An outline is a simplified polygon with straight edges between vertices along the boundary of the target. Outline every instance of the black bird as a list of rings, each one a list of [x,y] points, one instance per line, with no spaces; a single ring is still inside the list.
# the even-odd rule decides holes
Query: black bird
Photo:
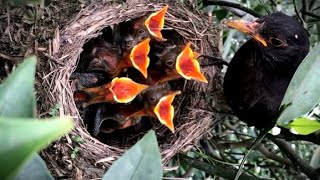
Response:
[[[236,29],[252,37],[237,51],[229,65],[224,78],[224,91],[226,99],[228,103],[236,115],[250,126],[254,126],[259,129],[275,126],[274,118],[275,120],[281,103],[287,88],[297,68],[309,51],[310,45],[307,32],[297,20],[280,12],[276,12],[263,17],[253,22],[249,22],[240,20],[230,20],[225,23],[228,27]]]

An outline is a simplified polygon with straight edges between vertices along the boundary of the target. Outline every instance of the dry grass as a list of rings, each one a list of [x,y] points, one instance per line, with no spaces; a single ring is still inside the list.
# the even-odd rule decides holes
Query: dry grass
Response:
[[[41,58],[38,67],[37,95],[38,95],[38,113],[45,117],[53,105],[60,104],[59,115],[67,115],[72,116],[76,124],[76,128],[70,134],[56,142],[42,153],[54,175],[58,177],[73,177],[73,179],[85,179],[101,177],[107,167],[138,139],[143,133],[138,135],[130,142],[120,146],[103,144],[88,133],[73,100],[74,83],[69,80],[70,75],[76,68],[83,45],[89,40],[100,35],[102,30],[106,27],[146,15],[161,8],[165,4],[154,1],[127,1],[127,3],[117,3],[105,0],[100,0],[81,8],[76,2],[73,8],[79,10],[76,14],[61,17],[56,20],[54,25],[48,27],[49,30],[38,32],[41,34],[46,32],[47,37],[40,42],[32,44],[30,52],[37,52]],[[159,125],[153,127],[157,133],[164,165],[178,152],[186,151],[195,145],[215,120],[216,115],[214,110],[221,100],[221,79],[214,66],[207,66],[202,69],[209,82],[208,84],[200,83],[193,81],[182,81],[183,93],[175,103],[178,110],[175,119],[176,132],[172,136],[163,126]],[[187,40],[192,42],[193,49],[201,53],[212,56],[219,55],[220,27],[210,23],[207,17],[201,14],[190,5],[175,3],[171,3],[166,18],[165,28],[170,28],[175,30]],[[46,10],[54,17],[64,13],[60,9],[56,11],[52,10],[55,4]],[[70,156],[77,146],[80,151],[73,160]],[[85,143],[78,143],[73,139],[79,136]],[[24,56],[27,51],[22,51],[14,55]],[[201,63],[206,64],[209,60],[201,59]],[[41,52],[34,46],[44,48]],[[26,39],[19,40],[27,43]],[[56,22],[64,22],[60,24]]]

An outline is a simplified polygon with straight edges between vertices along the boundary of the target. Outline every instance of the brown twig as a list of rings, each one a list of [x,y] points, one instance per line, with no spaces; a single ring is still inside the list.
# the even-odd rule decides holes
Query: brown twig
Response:
[[[271,137],[272,141],[277,145],[284,155],[286,155],[291,161],[295,166],[296,168],[300,170],[310,178],[310,179],[315,180],[319,180],[320,178],[320,173],[318,172],[313,168],[303,159],[294,151],[290,145],[290,144],[285,141],[285,140],[274,137]]]
[[[10,8],[11,7],[7,6],[7,11],[6,16],[7,14],[7,18],[8,28],[9,26],[8,30],[8,34],[11,42],[13,42],[13,41],[10,28],[11,24],[10,13]]]
[[[22,58],[15,57],[12,57],[4,54],[2,53],[0,53],[0,58],[5,59],[3,60],[14,61],[18,61]]]

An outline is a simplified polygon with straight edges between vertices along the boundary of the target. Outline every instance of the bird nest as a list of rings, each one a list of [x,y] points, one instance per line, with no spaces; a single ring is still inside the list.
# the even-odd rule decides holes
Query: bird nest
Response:
[[[156,131],[164,166],[177,152],[186,151],[196,144],[203,135],[216,120],[215,110],[221,99],[221,79],[216,66],[211,65],[213,60],[209,58],[199,58],[201,70],[208,80],[209,84],[188,80],[179,80],[176,85],[181,87],[183,93],[175,99],[174,105],[176,110],[174,119],[175,133],[173,134],[158,122],[153,122],[152,126],[141,131],[117,137],[111,137],[107,143],[103,143],[90,135],[87,130],[74,101],[73,94],[75,89],[73,83],[69,78],[76,68],[81,53],[86,42],[101,35],[105,28],[149,14],[162,8],[166,4],[157,2],[131,1],[120,4],[110,1],[99,1],[93,3],[80,11],[61,31],[56,30],[48,55],[50,67],[50,71],[43,79],[43,85],[46,95],[41,97],[42,109],[48,109],[57,104],[61,105],[58,111],[60,115],[71,115],[74,120],[76,126],[72,132],[44,151],[43,154],[55,176],[86,177],[100,177],[111,164],[147,132],[150,128]],[[191,42],[193,50],[209,56],[219,56],[220,27],[212,24],[210,17],[206,17],[193,8],[192,5],[183,4],[172,1],[165,18],[165,29],[172,29],[182,36],[185,42]]]

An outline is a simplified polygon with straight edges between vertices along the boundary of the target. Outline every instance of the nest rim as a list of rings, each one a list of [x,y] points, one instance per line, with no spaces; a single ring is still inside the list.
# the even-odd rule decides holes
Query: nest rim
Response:
[[[76,68],[83,45],[91,39],[101,35],[102,29],[117,23],[134,19],[160,9],[167,4],[161,3],[139,2],[125,5],[108,2],[98,2],[103,5],[102,8],[92,4],[82,11],[62,30],[56,29],[49,52],[50,71],[43,77],[45,89],[49,92],[47,98],[44,98],[48,105],[47,109],[54,104],[61,104],[59,111],[60,116],[68,114],[73,118],[76,125],[73,131],[60,140],[43,152],[45,159],[50,161],[49,167],[56,169],[55,175],[67,173],[64,169],[75,167],[77,171],[86,172],[80,176],[95,176],[87,172],[87,168],[75,165],[84,160],[87,166],[94,168],[106,169],[131,146],[125,148],[112,146],[103,143],[91,136],[87,130],[73,99],[74,85],[69,79],[70,75]],[[193,44],[193,48],[202,53],[220,55],[219,49],[220,37],[221,26],[214,26],[200,13],[189,5],[188,8],[185,4],[177,3],[169,3],[169,7],[165,22],[165,28],[178,28],[177,32]],[[177,153],[182,151],[186,151],[193,147],[212,125],[215,113],[207,109],[197,109],[196,111],[191,107],[196,107],[199,103],[205,100],[187,97],[182,97],[180,100],[181,104],[187,98],[190,106],[185,107],[184,113],[179,114],[182,124],[176,125],[176,132],[168,143],[159,144],[163,165],[167,165],[170,159]],[[208,66],[202,69],[209,82],[209,86],[198,82],[184,81],[184,91],[197,91],[212,94],[213,90],[219,93],[215,98],[218,99],[221,89],[220,85],[222,81],[216,75],[216,67]],[[68,156],[76,146],[80,149],[79,158],[71,160]],[[60,154],[66,161],[57,163],[53,163],[54,154]],[[79,137],[86,143],[79,143],[74,141],[74,137]],[[107,14],[118,14],[113,19]],[[159,137],[157,130],[164,128],[159,125],[156,132]],[[201,119],[201,122],[196,122],[196,119]],[[100,174],[105,172],[98,171]],[[63,166],[59,167],[62,162]],[[80,175],[75,172],[76,176]],[[108,4],[110,7],[106,8]]]

